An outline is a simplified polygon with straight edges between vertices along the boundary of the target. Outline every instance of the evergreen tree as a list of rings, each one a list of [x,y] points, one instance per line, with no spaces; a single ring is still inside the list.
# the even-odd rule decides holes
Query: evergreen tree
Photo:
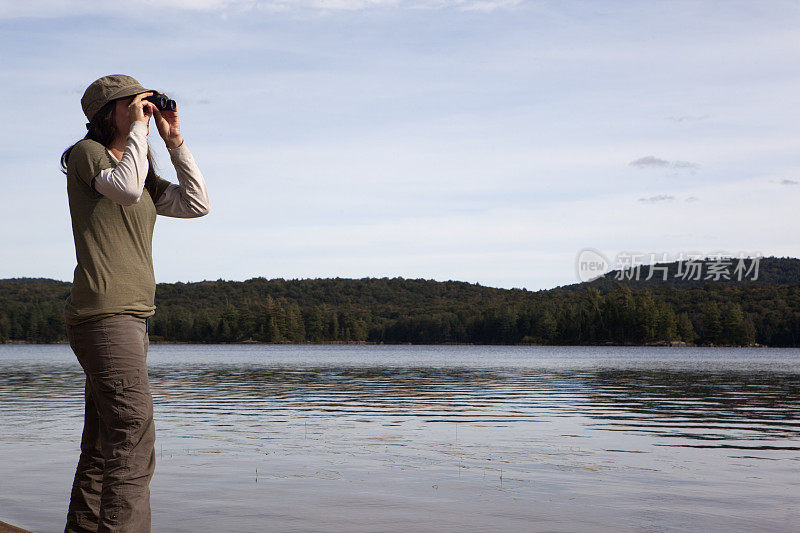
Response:
[[[689,343],[694,343],[696,336],[695,331],[692,323],[687,313],[682,311],[677,318],[677,329],[678,335],[682,341]]]
[[[722,343],[722,331],[723,333],[721,316],[718,305],[714,302],[705,304],[703,314],[703,324],[702,339],[704,343],[717,344]]]

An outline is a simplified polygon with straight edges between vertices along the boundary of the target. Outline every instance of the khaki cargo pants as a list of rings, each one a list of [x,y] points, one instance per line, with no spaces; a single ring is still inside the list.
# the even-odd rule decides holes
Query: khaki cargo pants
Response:
[[[155,432],[152,397],[150,392],[146,361],[149,344],[147,320],[126,314],[119,314],[107,318],[67,327],[69,342],[86,375],[85,396],[85,418],[81,444],[81,452],[72,487],[65,533],[84,532],[114,532],[149,533],[151,528],[149,483],[155,468]]]

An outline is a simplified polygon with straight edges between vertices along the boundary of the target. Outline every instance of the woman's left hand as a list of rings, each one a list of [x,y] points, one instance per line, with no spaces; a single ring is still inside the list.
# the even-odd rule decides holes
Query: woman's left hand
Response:
[[[180,132],[180,123],[177,111],[171,111],[167,110],[161,111],[154,106],[152,107],[155,109],[154,118],[160,135],[166,144],[167,148],[173,149],[178,147],[184,142]]]

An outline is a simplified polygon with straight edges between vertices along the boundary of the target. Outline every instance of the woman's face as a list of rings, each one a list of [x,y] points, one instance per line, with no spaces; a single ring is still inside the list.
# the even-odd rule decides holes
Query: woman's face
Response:
[[[133,100],[133,96],[117,99],[114,111],[114,120],[117,136],[122,136],[127,137],[130,127],[130,117],[128,107]]]

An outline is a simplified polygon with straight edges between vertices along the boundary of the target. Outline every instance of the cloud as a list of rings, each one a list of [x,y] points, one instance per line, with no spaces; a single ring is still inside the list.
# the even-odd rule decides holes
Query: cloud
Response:
[[[521,0],[472,0],[474,1],[458,2],[460,4],[464,4],[460,8],[465,11],[480,11],[489,12],[497,9],[514,7],[523,2]]]
[[[428,10],[454,9],[462,11],[476,11],[489,12],[505,8],[512,8],[523,3],[522,0],[163,0],[158,3],[158,8],[192,12],[215,12],[220,13],[262,10],[275,12],[300,11],[354,11],[385,8]],[[51,18],[82,13],[95,15],[139,13],[152,8],[157,3],[151,0],[134,0],[122,6],[114,3],[96,0],[77,1],[73,0],[47,0],[33,3],[13,2],[0,2],[0,19],[27,17]]]
[[[630,166],[641,168],[663,168],[686,169],[694,169],[699,167],[699,164],[681,160],[670,161],[650,155],[635,160],[629,163]]]
[[[654,156],[645,156],[629,163],[630,166],[642,167],[668,167],[670,163],[666,160],[658,158]]]
[[[513,7],[523,2],[520,0],[309,0],[263,0],[254,3],[259,7],[271,7],[278,6],[282,8],[312,8],[330,10],[345,10],[349,11],[373,8],[388,7],[394,7],[414,9],[439,9],[454,8],[466,11],[492,11],[499,8]],[[253,1],[239,1],[238,3],[252,5]],[[219,2],[227,4],[232,2]]]
[[[789,179],[784,179],[779,182],[783,185],[796,185],[800,184],[798,181]]]
[[[698,201],[698,198],[694,196],[690,196],[685,199],[686,203],[690,203]]]
[[[685,169],[692,169],[700,167],[698,164],[686,161],[676,160],[671,163],[672,168]]]
[[[638,198],[638,202],[655,203],[675,200],[675,198],[673,195],[665,194],[661,194],[648,197]]]

